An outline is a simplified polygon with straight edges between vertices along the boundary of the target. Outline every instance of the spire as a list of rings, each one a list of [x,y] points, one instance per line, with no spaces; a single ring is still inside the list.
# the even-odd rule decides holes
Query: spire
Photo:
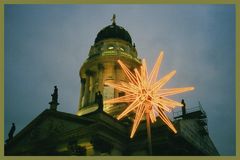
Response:
[[[112,21],[112,25],[116,25],[116,15],[114,13],[113,16],[111,20]]]

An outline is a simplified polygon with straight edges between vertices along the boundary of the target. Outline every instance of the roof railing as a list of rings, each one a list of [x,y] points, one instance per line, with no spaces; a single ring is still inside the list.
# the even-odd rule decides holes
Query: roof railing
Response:
[[[204,111],[202,106],[200,102],[198,102],[198,106],[193,107],[189,108],[186,108],[186,114],[193,113],[194,112],[201,111],[201,113],[205,116],[206,116],[206,112]],[[181,117],[183,115],[181,110],[175,111],[173,109],[173,115],[174,119]]]

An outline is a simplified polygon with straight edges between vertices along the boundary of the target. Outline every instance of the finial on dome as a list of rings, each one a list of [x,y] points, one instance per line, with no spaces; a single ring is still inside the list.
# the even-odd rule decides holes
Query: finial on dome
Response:
[[[116,21],[116,15],[114,13],[113,16],[111,20],[113,22],[112,25],[116,25],[115,19]]]

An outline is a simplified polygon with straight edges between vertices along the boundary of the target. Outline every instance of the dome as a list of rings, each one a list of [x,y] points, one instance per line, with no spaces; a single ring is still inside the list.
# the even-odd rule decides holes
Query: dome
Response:
[[[132,44],[132,40],[129,34],[123,27],[119,26],[114,23],[112,24],[108,26],[107,26],[100,31],[97,35],[96,40],[95,38],[95,43],[99,42],[99,41],[111,38],[115,38],[123,40],[129,42],[131,44]]]

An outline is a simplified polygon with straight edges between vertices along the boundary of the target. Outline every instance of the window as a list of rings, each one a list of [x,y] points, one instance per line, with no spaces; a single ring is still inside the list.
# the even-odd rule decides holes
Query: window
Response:
[[[120,47],[120,50],[124,52],[126,50],[124,48]]]
[[[109,50],[115,49],[114,48],[113,46],[109,46],[108,49]]]

